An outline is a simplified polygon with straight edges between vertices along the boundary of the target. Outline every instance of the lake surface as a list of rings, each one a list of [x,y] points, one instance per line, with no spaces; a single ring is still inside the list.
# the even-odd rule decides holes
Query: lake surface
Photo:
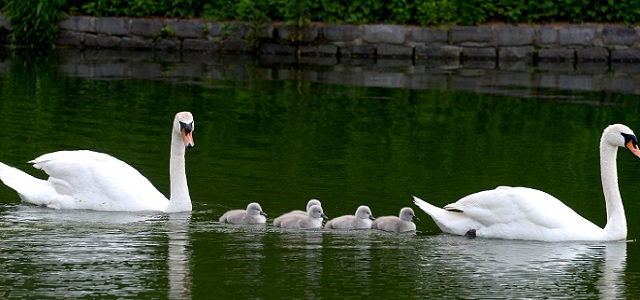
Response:
[[[480,80],[487,74],[518,78],[593,78],[578,71],[559,73],[468,68],[423,70],[428,78],[443,78],[449,85],[417,80],[409,87],[397,83],[402,76],[385,66],[332,67],[281,66],[243,58],[222,58],[218,60],[131,60],[105,55],[101,60],[64,56],[32,61],[9,55],[0,64],[0,115],[4,129],[0,137],[0,160],[43,179],[43,173],[25,162],[44,153],[60,150],[87,149],[113,154],[141,171],[164,195],[169,193],[168,164],[171,120],[176,112],[189,109],[195,116],[195,147],[187,152],[187,171],[194,212],[176,214],[61,211],[24,205],[14,191],[0,184],[0,297],[6,299],[87,298],[114,299],[178,299],[369,298],[382,299],[423,298],[489,299],[494,298],[612,299],[633,298],[640,293],[639,207],[640,160],[622,150],[618,156],[619,182],[629,224],[628,241],[553,243],[464,238],[442,234],[430,218],[411,203],[413,194],[441,207],[471,193],[501,185],[528,186],[547,191],[599,226],[605,225],[605,211],[599,176],[598,145],[602,130],[611,123],[623,123],[640,132],[640,103],[632,88],[616,91],[552,87],[529,82],[464,89],[453,83]],[[392,234],[374,231],[281,230],[271,227],[271,219],[293,209],[303,209],[310,198],[319,198],[329,218],[353,213],[358,205],[369,205],[375,216],[397,215],[401,207],[412,206],[420,219],[415,234]],[[229,226],[216,222],[224,211],[243,207],[256,200],[269,215],[267,226]],[[605,72],[594,75],[603,82],[636,83],[635,73]],[[343,82],[325,80],[338,69]]]

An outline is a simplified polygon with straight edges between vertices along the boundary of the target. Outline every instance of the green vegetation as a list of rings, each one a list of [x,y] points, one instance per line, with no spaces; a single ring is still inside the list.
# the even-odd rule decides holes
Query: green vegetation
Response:
[[[53,47],[58,32],[57,23],[61,12],[60,8],[64,7],[64,0],[0,0],[2,5],[2,13],[6,14],[10,19],[12,23],[11,34],[11,44],[26,45],[30,48],[48,48]]]
[[[563,22],[575,23],[590,22],[599,22],[633,24],[640,22],[640,0],[612,1],[566,0],[561,1],[547,0],[351,0],[151,0],[0,0],[0,10],[12,20],[12,40],[14,44],[27,45],[33,48],[53,45],[57,34],[56,21],[64,14],[78,15],[148,17],[146,16],[201,18],[218,21],[233,20],[241,20],[251,23],[255,26],[271,21],[285,21],[289,24],[301,27],[311,22],[362,24],[368,23],[403,24],[416,24],[426,26],[457,25],[472,25],[487,22],[528,23]]]
[[[592,22],[609,22],[631,24],[640,22],[640,0],[614,1],[564,0],[563,1],[543,0],[349,0],[171,0],[67,0],[62,9],[66,13],[100,16],[134,16],[199,17],[217,20],[271,20],[286,21],[299,25],[312,21],[335,23],[379,23],[433,25],[455,24],[470,25],[491,21],[512,22],[569,22],[573,23]],[[50,2],[41,0],[4,0],[10,2]]]

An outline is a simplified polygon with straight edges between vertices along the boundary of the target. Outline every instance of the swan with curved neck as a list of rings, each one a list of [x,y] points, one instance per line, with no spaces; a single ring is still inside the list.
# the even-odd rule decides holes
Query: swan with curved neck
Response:
[[[414,203],[431,216],[444,233],[491,238],[554,241],[583,240],[597,241],[626,239],[627,234],[627,224],[621,197],[618,186],[616,161],[618,147],[624,147],[631,151],[635,156],[640,157],[637,138],[631,129],[621,124],[613,124],[604,130],[600,143],[600,155],[601,177],[606,206],[607,224],[602,228],[585,219],[553,196],[539,190],[523,187],[502,187],[472,194],[442,208],[436,207],[414,196]]]
[[[135,169],[124,162],[106,154],[86,150],[68,151],[61,151],[45,154],[31,161],[34,167],[45,171],[50,177],[46,180],[38,179],[18,169],[0,163],[0,179],[8,186],[17,191],[22,200],[36,205],[58,209],[82,209],[106,211],[152,211],[175,212],[192,211],[192,206],[187,183],[185,168],[185,149],[194,147],[193,137],[194,123],[192,114],[188,112],[176,113],[173,123],[170,156],[170,200],[157,190],[148,180]]]

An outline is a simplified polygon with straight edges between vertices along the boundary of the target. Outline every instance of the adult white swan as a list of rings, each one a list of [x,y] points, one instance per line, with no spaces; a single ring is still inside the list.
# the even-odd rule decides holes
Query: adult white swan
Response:
[[[34,167],[45,171],[49,176],[48,180],[38,179],[18,169],[0,163],[0,179],[8,186],[17,191],[23,201],[37,205],[58,209],[82,209],[106,211],[156,211],[173,212],[192,211],[192,206],[188,189],[185,168],[185,149],[194,147],[193,137],[194,123],[192,114],[188,112],[181,112],[176,114],[173,124],[170,157],[170,201],[161,193],[142,175],[135,169],[124,162],[106,154],[86,150],[70,151],[61,151],[45,154],[31,161]]]
[[[600,143],[600,155],[601,177],[606,204],[607,224],[603,229],[582,217],[553,196],[538,190],[522,187],[499,187],[493,190],[482,191],[465,197],[454,203],[447,205],[442,209],[434,206],[414,196],[414,203],[431,216],[442,231],[453,234],[491,238],[555,241],[580,240],[618,240],[625,239],[627,235],[627,227],[625,214],[618,186],[616,160],[618,147],[626,147],[636,156],[640,157],[637,139],[632,130],[624,125],[616,124],[608,127],[604,130]]]

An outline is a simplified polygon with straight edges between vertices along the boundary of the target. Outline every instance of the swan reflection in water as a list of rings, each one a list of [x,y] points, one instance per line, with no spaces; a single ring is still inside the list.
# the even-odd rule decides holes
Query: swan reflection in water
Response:
[[[435,243],[428,243],[432,249],[424,249],[421,259],[421,268],[441,271],[446,268],[449,290],[454,285],[461,287],[456,290],[460,298],[504,295],[513,298],[555,298],[568,296],[581,297],[597,295],[599,299],[619,299],[624,297],[624,278],[627,255],[627,241],[609,242],[571,242],[555,243],[511,240],[467,239],[446,235],[433,236]]]
[[[187,299],[191,298],[192,290],[193,286],[191,265],[190,262],[191,255],[187,250],[190,241],[189,232],[189,227],[191,219],[191,213],[169,214],[168,230],[167,234],[168,240],[168,264],[169,288],[169,299]]]
[[[109,295],[115,297],[132,297],[157,298],[158,296],[182,299],[190,297],[192,286],[191,256],[188,252],[190,213],[166,214],[143,212],[136,213],[87,211],[83,210],[57,210],[21,205],[0,207],[0,238],[3,242],[0,248],[0,281],[12,286],[11,290],[3,291],[0,286],[0,294],[10,297],[24,295],[35,297],[71,298],[92,295]],[[168,284],[162,279],[167,278]]]

